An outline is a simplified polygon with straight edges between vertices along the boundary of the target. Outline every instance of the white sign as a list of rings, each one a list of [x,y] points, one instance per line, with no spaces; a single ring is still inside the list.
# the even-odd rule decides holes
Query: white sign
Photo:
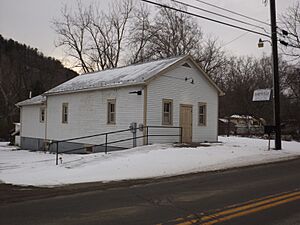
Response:
[[[256,89],[258,90],[254,90],[253,97],[252,101],[269,101],[271,98],[271,89]]]

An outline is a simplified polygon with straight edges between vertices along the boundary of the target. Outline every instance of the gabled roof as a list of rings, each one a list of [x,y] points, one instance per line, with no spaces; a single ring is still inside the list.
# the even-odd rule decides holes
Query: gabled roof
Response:
[[[43,94],[44,95],[52,95],[68,93],[83,91],[98,90],[98,89],[111,88],[136,85],[142,84],[146,84],[158,76],[180,64],[189,60],[204,76],[207,80],[217,91],[220,95],[224,94],[205,72],[200,68],[198,64],[194,61],[190,55],[184,55],[171,58],[153,61],[144,63],[129,65],[129,66],[105,70],[86,74],[80,75],[53,88]]]
[[[129,66],[111,69],[96,72],[80,75],[46,92],[45,91],[45,95],[57,94],[67,92],[75,92],[81,90],[99,89],[104,88],[122,86],[145,83],[145,81],[177,62],[186,57],[184,56],[177,57],[166,59],[153,61],[145,63],[131,65]]]
[[[17,106],[20,107],[18,106],[31,105],[35,105],[42,104],[46,101],[46,97],[41,95],[39,95],[32,98],[28,99],[27,99],[23,101],[17,103],[16,106]]]

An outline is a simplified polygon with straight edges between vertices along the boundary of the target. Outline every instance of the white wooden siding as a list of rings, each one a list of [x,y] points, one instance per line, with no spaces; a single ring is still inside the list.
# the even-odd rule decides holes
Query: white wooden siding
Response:
[[[193,142],[208,141],[217,141],[217,129],[218,107],[218,91],[199,73],[197,69],[190,64],[192,68],[180,66],[153,80],[148,86],[147,125],[162,125],[162,99],[173,99],[173,126],[179,126],[180,104],[189,104],[193,105],[193,133],[192,140]],[[207,126],[198,126],[198,102],[203,102],[207,103]],[[162,141],[155,137],[149,139],[151,143],[158,142]],[[190,84],[190,80],[184,81],[184,77],[193,78],[194,84]],[[177,137],[171,138],[174,142],[179,141]],[[165,129],[165,132],[171,133],[171,129]],[[165,138],[164,142],[169,142],[170,138]]]
[[[21,123],[20,136],[22,137],[26,137],[39,138],[44,139],[45,137],[45,122],[43,123],[40,122],[40,107],[43,105],[29,105],[21,107]]]
[[[144,95],[130,94],[128,92],[141,90],[143,86],[133,86],[95,91],[90,91],[48,96],[47,99],[46,120],[44,124],[39,122],[40,105],[30,106],[23,106],[21,109],[21,137],[44,138],[52,140],[58,140],[102,133],[124,129],[128,129],[131,122],[135,122],[139,124],[143,123]],[[162,103],[163,99],[173,99],[173,126],[179,126],[180,104],[189,104],[193,106],[193,132],[192,141],[196,142],[205,141],[217,141],[218,96],[217,90],[206,80],[194,66],[190,62],[191,68],[180,66],[151,81],[147,87],[147,125],[162,125]],[[107,99],[116,99],[116,124],[107,124]],[[207,111],[206,126],[198,126],[198,102],[207,103]],[[179,137],[149,137],[149,143],[179,142]],[[82,139],[73,142],[91,144],[102,144],[105,140],[105,136],[86,139]],[[179,129],[150,129],[148,134],[179,134]],[[68,123],[62,123],[62,103],[68,103]],[[108,140],[109,142],[119,139],[132,137],[132,133],[128,132],[120,135],[111,135]],[[113,144],[114,146],[125,147],[132,147],[132,140],[123,143]],[[194,84],[191,84],[191,80],[185,81],[185,77],[194,79]],[[138,139],[138,145],[142,145],[142,139]],[[143,135],[142,132],[138,131],[138,136]],[[45,126],[47,122],[46,134],[45,138]]]
[[[47,99],[48,110],[47,125],[48,123],[47,130],[48,139],[59,140],[76,137],[96,134],[118,130],[124,129],[128,129],[131,122],[143,123],[143,95],[129,94],[130,91],[135,91],[140,90],[143,88],[135,85],[134,87],[130,87],[115,89],[109,89],[100,91],[81,92],[77,93],[49,96]],[[107,124],[107,99],[116,99],[116,124]],[[105,140],[105,136],[87,139],[83,139],[75,141],[81,143],[102,144]],[[68,123],[64,124],[62,122],[62,103],[68,103]],[[116,139],[132,137],[132,133],[128,132],[121,135],[110,135],[108,141],[116,140]],[[132,140],[122,143],[114,144],[115,146],[126,147],[132,147]],[[138,144],[142,144],[142,139],[140,139]],[[138,134],[143,135],[140,131]]]

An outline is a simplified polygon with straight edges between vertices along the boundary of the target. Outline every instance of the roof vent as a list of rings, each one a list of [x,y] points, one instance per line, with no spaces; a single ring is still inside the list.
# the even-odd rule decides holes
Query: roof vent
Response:
[[[184,63],[182,66],[190,68],[192,67],[187,63]]]

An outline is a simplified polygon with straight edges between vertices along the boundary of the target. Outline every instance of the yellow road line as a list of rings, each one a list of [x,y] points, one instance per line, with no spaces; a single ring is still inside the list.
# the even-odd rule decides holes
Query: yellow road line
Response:
[[[296,189],[292,191],[288,191],[270,195],[258,198],[252,199],[248,201],[241,203],[234,204],[224,207],[226,208],[218,209],[209,210],[207,211],[200,214],[202,214],[206,213],[207,214],[211,212],[219,212],[226,209],[231,209],[237,207],[244,206],[242,205],[247,205],[251,203],[256,202],[263,200],[272,198],[291,193],[293,193],[299,190],[299,188]],[[190,220],[189,218],[201,217],[196,214],[191,214],[184,217],[179,217],[162,224],[163,223],[155,224],[158,225],[168,224],[172,224],[175,222],[186,221],[184,222],[190,221],[194,221],[191,223],[187,223],[187,225],[195,223],[195,221],[197,222],[198,220]]]
[[[197,219],[192,219],[194,220],[190,220],[183,223],[180,223],[180,225],[191,225],[196,223],[200,221]]]
[[[279,196],[285,194],[291,193],[291,191],[287,191],[285,192],[284,192],[266,196],[259,198],[252,199],[248,201],[241,203],[234,204],[227,206],[226,207],[221,209],[217,209],[209,210],[205,212],[207,214],[211,212],[219,212],[226,209],[230,209],[241,206],[251,204],[249,203],[257,202],[263,200],[268,199]],[[169,224],[173,224],[174,222],[187,221],[192,221],[188,219],[191,218],[200,217],[196,214],[191,214],[184,217],[179,217],[175,219],[171,220],[168,221],[168,222],[161,224],[163,223],[155,224],[158,225]],[[299,190],[300,189],[295,189],[294,192]],[[195,220],[191,220],[194,221],[195,223]],[[189,224],[191,223],[186,223]],[[204,214],[203,212],[202,214]]]
[[[239,211],[245,210],[251,208],[266,204],[272,202],[273,202],[290,197],[295,196],[300,194],[300,191],[292,193],[288,194],[287,194],[272,198],[265,200],[250,204],[223,211],[218,213],[207,216],[202,217],[201,219],[205,221],[206,220],[212,219],[212,218],[226,215]]]
[[[270,203],[281,200],[287,198],[299,195],[300,193],[300,191],[299,191],[279,196],[277,194],[277,197],[270,198],[266,200],[261,201],[250,204],[245,205],[233,208],[223,211],[207,216],[205,216],[201,217],[201,221],[200,219],[195,219],[180,223],[177,225],[190,225],[196,223],[196,222],[205,221],[216,218],[217,217],[226,216],[226,215],[241,211],[245,210]]]
[[[288,191],[280,193],[270,195],[258,198],[252,199],[242,203],[233,204],[225,207],[226,208],[210,210],[203,212],[202,213],[202,214],[206,213],[207,214],[211,212],[222,211],[220,210],[231,209],[237,207],[243,206],[252,203],[267,199],[274,198],[272,197],[277,197],[282,195],[292,193],[297,191],[299,190],[298,188],[292,191]],[[190,218],[193,218],[198,217],[197,214],[191,214],[189,215],[182,218],[183,217],[181,217],[171,220],[165,223],[155,224],[158,225],[168,224],[180,221],[187,221],[189,217]]]
[[[224,217],[211,221],[203,223],[200,224],[202,225],[213,225],[213,224],[229,220],[234,218],[239,217],[253,213],[268,209],[276,206],[300,199],[300,196],[296,196],[294,197],[293,197],[279,201],[265,205],[255,208],[240,212]]]

